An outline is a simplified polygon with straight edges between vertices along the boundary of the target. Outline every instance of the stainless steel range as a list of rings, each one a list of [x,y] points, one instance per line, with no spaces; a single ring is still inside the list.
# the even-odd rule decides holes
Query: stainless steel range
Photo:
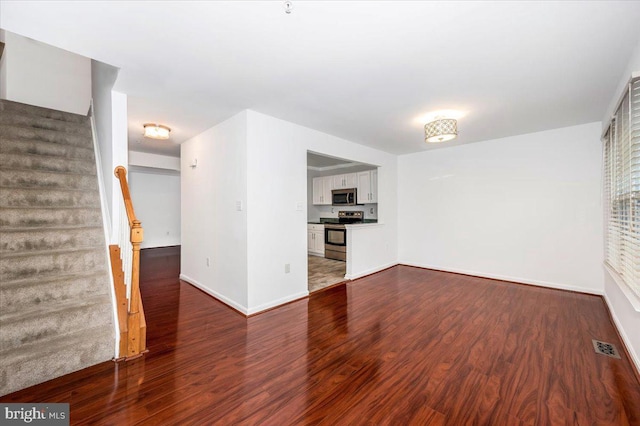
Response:
[[[363,223],[364,211],[339,211],[338,216],[338,223],[324,223],[325,227],[325,258],[346,261],[347,241],[347,234],[345,224]]]

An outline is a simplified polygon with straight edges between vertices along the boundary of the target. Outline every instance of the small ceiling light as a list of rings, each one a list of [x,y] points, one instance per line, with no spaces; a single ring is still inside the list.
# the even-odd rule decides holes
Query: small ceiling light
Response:
[[[143,125],[144,129],[144,137],[155,139],[159,139],[164,140],[169,139],[169,135],[171,130],[169,127],[163,125],[148,123]]]
[[[457,120],[446,118],[438,117],[433,121],[424,125],[425,133],[425,142],[434,143],[449,141],[457,137]]]
[[[291,1],[285,1],[283,7],[284,5],[285,13],[290,15],[293,9],[293,5]]]

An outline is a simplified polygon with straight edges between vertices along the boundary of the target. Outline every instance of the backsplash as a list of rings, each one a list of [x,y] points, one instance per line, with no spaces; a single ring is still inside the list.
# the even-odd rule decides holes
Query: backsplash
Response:
[[[308,221],[318,221],[322,218],[338,218],[338,211],[364,211],[364,220],[373,219],[377,220],[377,216],[378,204],[364,204],[366,205],[350,206],[341,206],[319,205],[308,205]]]

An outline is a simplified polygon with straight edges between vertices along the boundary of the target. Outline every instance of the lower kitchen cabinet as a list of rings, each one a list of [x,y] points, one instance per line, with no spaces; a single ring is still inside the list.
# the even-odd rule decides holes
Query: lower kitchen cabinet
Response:
[[[324,257],[324,225],[316,224],[308,224],[308,253],[310,254]]]

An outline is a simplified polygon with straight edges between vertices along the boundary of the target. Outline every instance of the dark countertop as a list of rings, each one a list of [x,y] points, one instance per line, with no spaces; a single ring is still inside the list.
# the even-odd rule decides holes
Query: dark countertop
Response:
[[[310,224],[327,224],[325,223],[338,224],[339,222],[340,221],[336,218],[320,218],[320,221],[311,221],[307,223]],[[364,224],[373,223],[378,223],[377,219],[364,219],[363,222]]]

